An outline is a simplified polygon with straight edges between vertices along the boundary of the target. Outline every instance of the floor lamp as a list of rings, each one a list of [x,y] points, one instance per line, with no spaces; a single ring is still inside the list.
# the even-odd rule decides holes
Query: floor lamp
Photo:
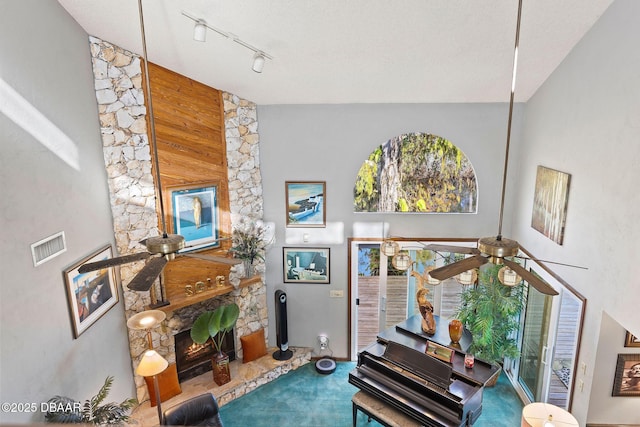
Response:
[[[162,414],[160,396],[160,391],[159,391],[157,375],[164,371],[168,366],[168,361],[165,359],[154,350],[147,350],[140,362],[136,370],[136,374],[145,377],[153,376],[154,391],[156,398],[159,423],[162,426]]]
[[[153,350],[153,346],[151,333],[151,329],[158,326],[163,321],[166,319],[166,315],[163,311],[157,310],[147,310],[136,314],[127,320],[127,325],[130,329],[139,330],[146,330],[147,334],[148,348]]]

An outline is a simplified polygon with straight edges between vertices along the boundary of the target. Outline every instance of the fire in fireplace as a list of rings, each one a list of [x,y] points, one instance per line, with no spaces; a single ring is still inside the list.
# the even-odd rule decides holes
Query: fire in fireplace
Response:
[[[190,330],[186,330],[178,333],[174,336],[175,342],[176,365],[179,381],[182,382],[212,370],[212,365],[211,360],[215,353],[215,348],[210,340],[201,345],[193,342],[190,335]],[[222,343],[222,349],[229,357],[230,361],[236,360],[233,330],[225,334]]]

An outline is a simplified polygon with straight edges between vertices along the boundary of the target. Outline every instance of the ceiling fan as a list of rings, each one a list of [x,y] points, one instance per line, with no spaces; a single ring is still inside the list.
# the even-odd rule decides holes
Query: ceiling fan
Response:
[[[162,228],[162,235],[147,238],[139,242],[146,247],[146,251],[85,264],[78,269],[79,273],[83,273],[116,266],[137,261],[149,259],[145,265],[136,275],[127,286],[132,291],[148,291],[156,280],[161,274],[166,264],[178,255],[232,265],[239,264],[241,260],[227,257],[207,255],[198,253],[179,253],[180,250],[185,249],[185,239],[181,234],[168,234],[166,226],[163,198],[159,197]],[[147,90],[151,140],[154,152],[154,159],[155,177],[161,195],[162,192],[161,179],[159,165],[150,85],[142,5],[142,0],[138,0],[143,52],[143,60],[145,68],[145,89]],[[213,241],[217,242],[230,239],[230,236]]]
[[[426,245],[425,249],[440,252],[458,253],[472,256],[430,271],[429,275],[438,280],[444,280],[465,272],[479,267],[487,263],[492,263],[498,265],[505,265],[540,292],[549,295],[558,295],[557,291],[544,281],[517,263],[509,258],[519,258],[528,259],[518,255],[519,245],[517,241],[502,237],[502,225],[505,197],[505,191],[511,130],[519,41],[522,5],[522,0],[519,0],[516,31],[513,68],[508,120],[506,147],[503,175],[498,234],[490,237],[483,237],[478,240],[477,248],[469,248],[436,244]]]

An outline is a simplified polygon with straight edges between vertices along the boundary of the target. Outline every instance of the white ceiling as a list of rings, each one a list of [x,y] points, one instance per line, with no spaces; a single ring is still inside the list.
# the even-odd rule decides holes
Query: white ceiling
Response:
[[[213,87],[227,91],[262,105],[271,104],[497,102],[509,102],[518,0],[153,0],[145,0],[143,4],[148,60]],[[614,0],[524,0],[521,29],[516,101],[527,101]],[[137,53],[143,53],[137,0],[57,0],[89,34]],[[210,24],[273,56],[260,75],[251,70],[253,52],[229,39],[209,30],[205,43],[193,41],[194,22],[183,15],[183,11],[206,20]]]

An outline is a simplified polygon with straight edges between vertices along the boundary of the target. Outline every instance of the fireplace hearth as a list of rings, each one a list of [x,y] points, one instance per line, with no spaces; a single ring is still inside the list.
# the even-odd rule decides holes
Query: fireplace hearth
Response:
[[[179,383],[212,370],[212,362],[211,360],[215,353],[215,348],[210,340],[203,344],[194,343],[191,338],[190,329],[178,333],[174,336],[175,342],[176,365]],[[222,343],[222,350],[229,356],[229,360],[232,361],[236,359],[234,340],[234,331],[230,331],[225,334]]]

